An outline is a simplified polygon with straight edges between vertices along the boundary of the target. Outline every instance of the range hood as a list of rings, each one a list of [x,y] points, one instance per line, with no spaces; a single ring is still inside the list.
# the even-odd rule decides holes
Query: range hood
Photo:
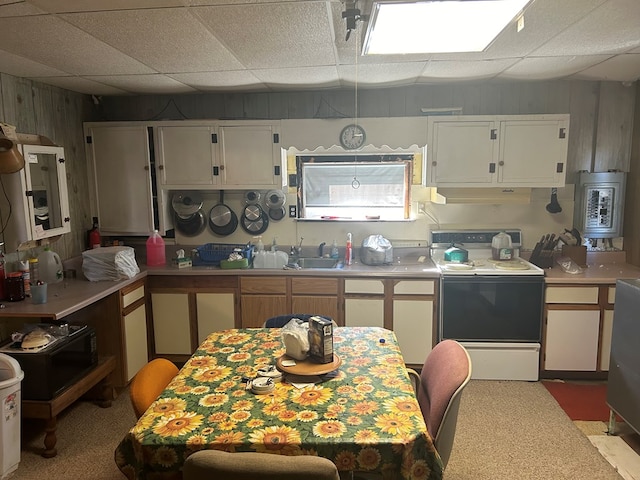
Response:
[[[441,188],[432,187],[430,193],[430,202],[437,204],[529,204],[531,200],[531,188],[479,188],[439,187]]]

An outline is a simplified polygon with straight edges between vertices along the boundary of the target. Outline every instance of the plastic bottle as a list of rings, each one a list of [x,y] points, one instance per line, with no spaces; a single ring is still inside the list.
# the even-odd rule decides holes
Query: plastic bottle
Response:
[[[29,261],[25,259],[25,261],[18,261],[19,269],[21,272],[24,285],[24,291],[26,296],[30,296],[31,284],[30,276]]]
[[[56,283],[61,281],[63,277],[63,272],[62,263],[59,256],[47,246],[44,251],[39,254],[38,259],[40,278],[43,281],[47,283]]]
[[[347,233],[347,239],[345,253],[345,265],[351,265],[353,260],[352,255],[353,255],[352,250],[352,235],[351,233]]]
[[[158,232],[158,230],[154,230],[154,231],[148,238],[146,242],[147,266],[161,266],[166,264],[165,251],[165,244],[163,239]]]
[[[254,237],[254,239],[257,238],[256,250],[259,252],[265,251],[264,250],[264,245],[262,241],[262,237],[260,236],[256,236],[258,237]]]
[[[35,285],[40,280],[39,269],[39,262],[37,258],[34,257],[29,259],[29,263],[30,279],[32,285]]]
[[[90,249],[97,248],[101,246],[101,236],[99,230],[98,217],[93,217],[93,227],[88,233],[88,248]]]
[[[336,240],[334,239],[332,244],[330,256],[334,259],[338,259],[339,257],[339,251]]]

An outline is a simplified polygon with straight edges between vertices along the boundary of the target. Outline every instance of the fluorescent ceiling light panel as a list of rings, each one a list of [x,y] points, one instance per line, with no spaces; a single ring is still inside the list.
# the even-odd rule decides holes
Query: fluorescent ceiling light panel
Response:
[[[373,8],[365,39],[363,55],[381,54],[450,53],[457,52],[478,52],[484,50],[504,28],[531,0],[445,0],[439,1],[405,2],[374,2]]]

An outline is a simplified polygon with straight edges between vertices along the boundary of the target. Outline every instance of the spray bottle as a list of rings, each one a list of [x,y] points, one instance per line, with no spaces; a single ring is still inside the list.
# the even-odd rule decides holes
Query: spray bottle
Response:
[[[351,265],[353,260],[352,255],[352,235],[351,233],[347,233],[347,239],[345,253],[345,265]]]

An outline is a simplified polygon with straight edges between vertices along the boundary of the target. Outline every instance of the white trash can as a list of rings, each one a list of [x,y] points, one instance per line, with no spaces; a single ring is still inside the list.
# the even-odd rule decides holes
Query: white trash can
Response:
[[[21,384],[24,374],[17,360],[8,355],[0,353],[0,406],[2,413],[2,418],[0,422],[0,479],[8,478],[19,466],[21,447]]]

